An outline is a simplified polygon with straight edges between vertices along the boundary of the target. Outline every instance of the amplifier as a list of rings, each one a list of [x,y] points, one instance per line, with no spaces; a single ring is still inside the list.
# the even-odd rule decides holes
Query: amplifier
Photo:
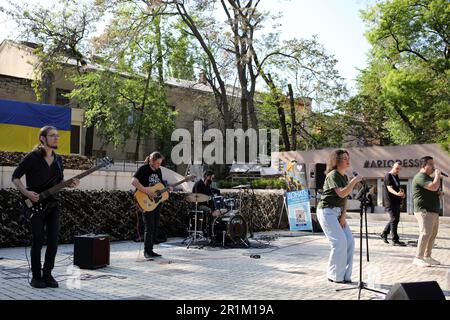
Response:
[[[109,235],[103,234],[96,235],[92,234],[74,236],[74,265],[75,265],[82,269],[94,269],[106,266],[110,264],[110,248]]]

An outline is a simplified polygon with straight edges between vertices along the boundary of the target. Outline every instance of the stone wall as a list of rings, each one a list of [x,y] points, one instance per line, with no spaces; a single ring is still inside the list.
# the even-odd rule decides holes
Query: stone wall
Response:
[[[31,85],[31,80],[3,75],[0,74],[0,99],[6,99],[22,101],[33,102],[37,102],[35,94],[33,89]]]
[[[60,243],[72,243],[74,235],[90,233],[108,233],[112,241],[119,241],[135,239],[136,235],[136,211],[132,191],[97,191],[65,190],[59,193],[61,204],[61,220]],[[14,189],[0,189],[0,247],[22,246],[29,243],[30,239],[29,223],[24,217],[23,213],[25,209],[18,191]],[[271,230],[277,227],[283,200],[283,193],[272,193],[267,192],[256,192],[254,200],[252,195],[248,193],[242,195],[243,203],[241,214],[247,222],[250,231],[254,232]],[[164,203],[160,224],[167,237],[173,237],[178,236],[183,237],[187,235],[188,216],[187,212],[194,205],[185,201],[185,193],[172,193],[169,200]],[[287,219],[284,213],[281,226],[283,228],[287,227]],[[234,192],[225,195],[235,198],[240,198],[239,193]]]

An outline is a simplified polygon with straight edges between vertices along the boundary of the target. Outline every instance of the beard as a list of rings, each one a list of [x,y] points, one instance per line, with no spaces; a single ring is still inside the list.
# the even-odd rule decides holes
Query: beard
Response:
[[[55,150],[58,149],[58,146],[54,145],[56,146],[49,146],[50,148]]]

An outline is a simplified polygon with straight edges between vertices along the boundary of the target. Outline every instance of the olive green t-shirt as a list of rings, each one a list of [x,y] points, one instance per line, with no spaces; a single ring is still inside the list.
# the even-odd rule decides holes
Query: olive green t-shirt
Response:
[[[426,189],[425,186],[433,182],[433,178],[426,174],[419,171],[415,176],[412,183],[412,188],[414,204],[414,212],[439,212],[440,203],[439,202],[438,191],[431,191]]]
[[[319,202],[318,208],[328,208],[339,207],[344,208],[346,204],[347,198],[342,198],[338,196],[334,189],[337,188],[343,188],[347,186],[348,182],[348,177],[345,175],[341,175],[337,170],[333,170],[327,174],[324,184],[323,189],[323,193]]]

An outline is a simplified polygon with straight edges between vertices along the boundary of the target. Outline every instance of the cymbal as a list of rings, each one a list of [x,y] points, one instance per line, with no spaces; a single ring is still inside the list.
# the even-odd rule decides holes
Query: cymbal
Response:
[[[193,193],[185,197],[188,202],[204,202],[209,201],[210,197],[204,194],[198,193]]]

